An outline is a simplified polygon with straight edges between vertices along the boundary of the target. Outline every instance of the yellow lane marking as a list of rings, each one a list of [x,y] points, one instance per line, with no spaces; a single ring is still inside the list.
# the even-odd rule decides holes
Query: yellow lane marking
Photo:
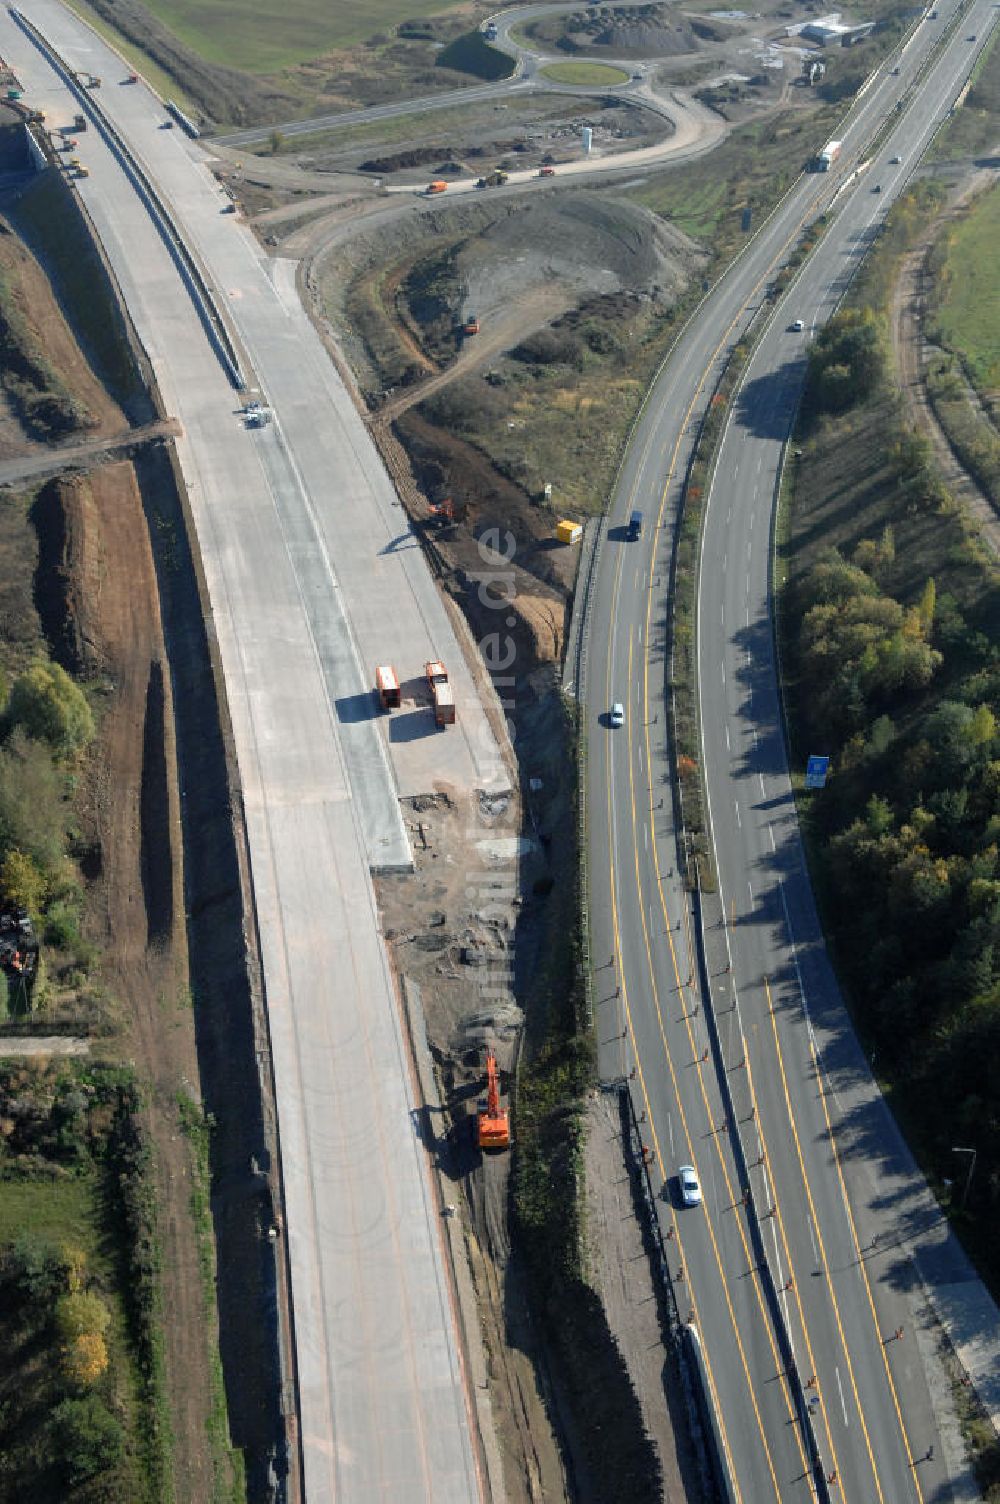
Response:
[[[810,1373],[815,1379],[828,1446],[834,1469],[839,1472],[839,1461],[831,1432],[825,1398],[819,1383],[819,1372],[801,1299],[799,1279],[794,1278],[792,1291],[798,1311],[800,1324],[809,1360]],[[760,1113],[757,1108],[757,1102],[749,1054],[749,1045],[745,1041],[747,1079],[754,1115],[755,1125],[767,1165],[770,1161]],[[786,1234],[782,1215],[775,1188],[775,1214],[789,1271],[794,1275],[794,1263]]]
[[[663,1020],[643,902],[639,867],[631,725],[629,720],[629,778],[636,885],[649,974],[661,1037],[684,1135],[692,1162],[695,1158],[693,1143],[663,1025]],[[754,1388],[712,1221],[705,1207],[705,1220],[712,1246],[719,1276],[753,1408],[777,1500],[781,1497],[776,1473]],[[738,1492],[737,1474],[713,1378],[711,1382],[716,1396],[716,1412],[730,1465],[730,1473]],[[631,682],[633,635],[630,629],[629,646],[629,682]],[[707,1355],[707,1345],[703,1342],[703,1354],[711,1378],[711,1371]],[[660,1171],[666,1181],[666,1170],[661,1158]],[[686,1277],[691,1280],[691,1273],[684,1265]],[[770,1325],[765,1321],[765,1329],[770,1333]]]
[[[847,1192],[833,1127],[827,1110],[825,1080],[813,1043],[810,1036],[810,1051],[817,1079],[829,1141],[837,1169],[842,1196],[855,1246],[858,1252],[860,1269],[869,1304],[872,1319],[881,1350],[885,1371],[908,1461],[912,1462],[913,1453],[889,1363],[886,1345],[881,1339],[881,1331],[876,1311],[870,1282],[861,1249],[855,1222]],[[924,1496],[916,1467],[910,1469],[918,1499],[923,1503]]]
[[[813,1220],[828,1288],[858,1414],[868,1453],[878,1498],[885,1503],[864,1411],[860,1399],[850,1353],[843,1327],[829,1262],[826,1253],[819,1219],[816,1212],[802,1154],[800,1140],[791,1102],[782,1050],[779,1039],[769,983],[765,977],[764,984],[789,1124],[791,1128],[803,1186]],[[774,1194],[777,1200],[777,1187]]]

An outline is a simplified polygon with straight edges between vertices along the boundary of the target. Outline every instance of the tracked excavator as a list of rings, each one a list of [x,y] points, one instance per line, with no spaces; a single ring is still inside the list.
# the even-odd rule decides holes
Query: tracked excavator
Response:
[[[510,1145],[510,1132],[508,1111],[500,1106],[499,1089],[499,1072],[494,1051],[489,1048],[486,1059],[487,1079],[487,1095],[485,1107],[480,1103],[478,1122],[478,1142],[480,1149],[507,1149]]]

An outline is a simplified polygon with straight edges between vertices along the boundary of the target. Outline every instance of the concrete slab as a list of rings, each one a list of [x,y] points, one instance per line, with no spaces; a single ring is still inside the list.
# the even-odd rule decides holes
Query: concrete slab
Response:
[[[287,1214],[306,1494],[311,1504],[365,1504],[374,1497],[464,1504],[482,1496],[475,1437],[426,1157],[414,1124],[417,1103],[369,870],[405,852],[392,769],[404,769],[405,787],[426,790],[433,770],[470,792],[490,777],[495,749],[429,573],[417,551],[379,553],[400,525],[387,479],[314,337],[273,286],[254,247],[217,211],[222,201],[176,131],[157,131],[162,112],[143,86],[113,87],[122,65],[80,21],[53,0],[32,0],[31,17],[71,64],[103,76],[102,98],[125,136],[136,136],[151,175],[169,177],[175,212],[190,214],[209,252],[216,229],[223,280],[277,416],[270,429],[250,431],[160,236],[117,163],[92,128],[79,150],[91,172],[80,188],[153,364],[167,409],[182,421],[177,447],[198,535],[229,702],[244,800],[272,1047]],[[450,660],[467,713],[461,734],[394,744],[379,721],[356,713],[387,636],[403,671],[433,655]],[[5,11],[0,14],[0,49],[24,81],[27,97],[57,124],[75,114],[75,101]]]

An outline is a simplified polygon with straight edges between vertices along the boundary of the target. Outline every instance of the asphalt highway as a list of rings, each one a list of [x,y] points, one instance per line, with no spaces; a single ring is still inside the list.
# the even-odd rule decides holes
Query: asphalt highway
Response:
[[[918,23],[901,57],[873,78],[843,126],[844,154],[832,174],[803,176],[691,321],[650,396],[628,451],[598,561],[584,675],[588,744],[588,827],[591,942],[602,1076],[629,1081],[651,1161],[678,1312],[699,1330],[735,1497],[748,1501],[806,1499],[821,1494],[883,1504],[938,1498],[962,1462],[949,1457],[919,1312],[926,1287],[952,1288],[970,1276],[872,1085],[829,968],[799,841],[779,715],[770,623],[771,512],[779,466],[800,391],[808,333],[828,317],[891,201],[958,93],[993,20],[991,6],[974,4],[922,83],[916,75],[955,9]],[[705,902],[708,993],[701,984],[690,906],[683,890],[667,747],[665,605],[677,502],[687,457],[719,364],[753,316],[765,330],[724,440],[707,508],[700,574],[697,638],[705,778],[709,792],[720,895]],[[834,223],[773,317],[762,298],[791,236],[836,197]],[[697,1166],[705,1196],[702,1208],[680,1206],[675,1175],[684,1162]],[[897,117],[900,123],[867,165],[866,144],[881,119]],[[634,507],[646,514],[642,540],[627,542],[623,526]],[[616,700],[625,706],[625,726],[612,730],[606,712]],[[814,1437],[820,1466],[809,1466]]]

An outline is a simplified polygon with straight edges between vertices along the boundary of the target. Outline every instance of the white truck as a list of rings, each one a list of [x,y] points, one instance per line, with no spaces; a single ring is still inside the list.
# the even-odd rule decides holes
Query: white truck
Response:
[[[820,172],[828,172],[840,155],[842,147],[842,140],[831,140],[820,151],[814,161],[814,170]]]

